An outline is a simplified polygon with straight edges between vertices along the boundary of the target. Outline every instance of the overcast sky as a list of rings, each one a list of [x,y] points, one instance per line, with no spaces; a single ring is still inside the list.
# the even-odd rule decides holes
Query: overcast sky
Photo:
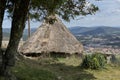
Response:
[[[86,27],[99,26],[107,26],[116,27],[120,27],[120,0],[105,0],[99,1],[91,0],[87,0],[90,1],[92,3],[93,3],[99,7],[99,11],[94,15],[82,16],[76,17],[75,20],[70,20],[72,21],[68,22],[63,21],[64,24],[68,27],[80,26],[84,27],[82,26]],[[4,28],[12,26],[10,24],[10,21],[5,19],[3,25]],[[40,22],[32,22],[31,25],[32,28],[40,26]]]

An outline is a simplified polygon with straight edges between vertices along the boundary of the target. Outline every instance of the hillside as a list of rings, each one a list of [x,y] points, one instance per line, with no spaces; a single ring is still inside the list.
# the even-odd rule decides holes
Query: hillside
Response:
[[[119,73],[120,75],[120,66],[111,65],[107,65],[104,69],[96,70],[86,69],[82,69],[80,66],[81,62],[81,58],[80,57],[70,56],[72,57],[64,58],[50,58],[52,57],[47,58],[43,57],[43,58],[41,57],[37,58],[34,60],[28,59],[24,59],[26,58],[16,61],[17,62],[14,68],[13,67],[13,72],[17,78],[19,80],[119,80],[120,78]],[[4,80],[2,79],[0,78],[0,80]]]
[[[70,28],[70,30],[76,37],[79,41],[83,43],[84,46],[89,47],[100,47],[98,48],[102,47],[103,48],[105,47],[118,48],[119,50],[120,46],[120,27],[111,27],[103,26],[100,26],[96,27],[74,27]]]
[[[110,35],[116,34],[120,35],[120,27],[111,27],[103,26],[89,27],[82,27],[78,26],[76,27],[70,27],[69,29],[72,33],[73,34],[76,36],[77,35],[99,35],[97,34]],[[5,28],[4,27],[3,32],[4,37],[9,37],[10,29],[9,28]],[[23,36],[25,40],[28,34],[28,30],[26,29],[25,28]],[[32,28],[31,30],[31,34],[36,31],[36,28]]]
[[[76,26],[78,27],[73,27],[69,28],[71,32],[75,35],[81,35],[79,34],[86,35],[94,35],[97,34],[95,35],[100,34],[110,34],[108,35],[116,34],[120,34],[120,27],[110,27],[104,26],[90,27],[82,27]]]

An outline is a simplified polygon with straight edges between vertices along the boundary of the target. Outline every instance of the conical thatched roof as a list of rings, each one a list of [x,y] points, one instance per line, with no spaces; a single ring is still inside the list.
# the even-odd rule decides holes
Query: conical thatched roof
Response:
[[[43,53],[41,52],[47,53],[51,52],[68,53],[72,54],[75,53],[81,53],[83,51],[83,47],[81,43],[75,38],[65,26],[62,22],[62,21],[57,18],[57,19],[54,24],[51,24],[44,22],[37,30],[23,45],[19,50],[24,54],[33,53]]]

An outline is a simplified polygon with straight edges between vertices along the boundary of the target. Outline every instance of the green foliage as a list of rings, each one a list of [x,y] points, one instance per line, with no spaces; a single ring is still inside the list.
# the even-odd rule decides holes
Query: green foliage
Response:
[[[2,77],[0,77],[0,80],[4,80],[4,78]]]
[[[97,53],[93,54],[94,56],[95,57],[96,57],[100,65],[100,67],[104,67],[107,61],[106,57],[101,53]]]
[[[97,69],[101,66],[100,65],[96,57],[95,56],[92,60],[91,67],[91,69]]]
[[[95,13],[98,9],[98,7],[94,6],[96,5],[90,4],[88,8],[87,3],[87,1],[85,0],[33,0],[31,1],[30,12],[31,18],[37,20],[41,20],[51,15],[55,15],[56,14],[62,17],[62,19],[67,20],[65,21],[70,21],[71,17],[73,20],[76,16],[81,15],[86,15]]]
[[[66,1],[68,0],[33,0],[31,1],[30,10],[30,14],[32,19],[40,20],[46,17],[47,16],[52,14],[53,16],[57,10],[59,9],[57,8],[60,8],[62,4]]]
[[[85,56],[81,65],[82,67],[88,69],[88,68],[92,69],[96,69],[103,68],[104,67],[106,63],[106,59],[104,55],[100,53],[93,53],[95,54],[91,54],[85,55]]]
[[[56,14],[58,15],[63,19],[67,21],[70,21],[70,19],[74,19],[75,17],[79,15],[83,15],[94,14],[98,9],[98,7],[94,6],[96,5],[91,4],[88,2],[86,1],[88,0],[31,0],[29,8],[29,14],[31,19],[39,21],[44,19],[50,15],[54,15]],[[11,18],[13,17],[14,7],[15,9],[14,5],[18,5],[20,2],[20,0],[8,0],[7,5],[6,3],[7,8],[6,6],[6,10],[8,13],[8,17],[12,17]],[[87,4],[90,4],[88,7]]]

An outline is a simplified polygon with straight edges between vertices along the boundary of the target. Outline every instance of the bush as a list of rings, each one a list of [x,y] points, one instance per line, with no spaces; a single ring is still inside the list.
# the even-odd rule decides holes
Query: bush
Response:
[[[88,68],[92,69],[96,69],[103,68],[105,65],[107,61],[104,55],[100,53],[93,53],[95,54],[91,54],[85,55],[85,56],[81,65],[82,69],[83,68],[89,69]]]

